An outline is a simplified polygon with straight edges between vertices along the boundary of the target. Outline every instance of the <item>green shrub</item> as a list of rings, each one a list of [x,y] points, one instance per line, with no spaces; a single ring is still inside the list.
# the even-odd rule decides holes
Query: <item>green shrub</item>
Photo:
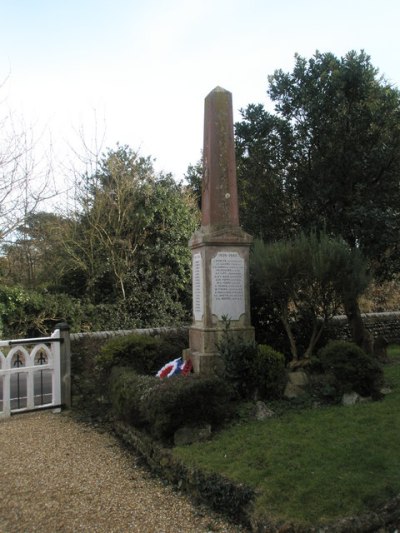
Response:
[[[99,405],[98,399],[108,392],[104,385],[104,380],[99,378],[95,366],[95,358],[104,344],[105,340],[101,338],[89,336],[85,336],[71,341],[71,372],[72,398],[73,406],[82,410],[91,411],[96,414],[104,410],[104,404]]]
[[[100,373],[104,372],[108,373],[113,366],[124,366],[133,368],[139,374],[154,374],[167,362],[180,356],[182,349],[182,343],[178,340],[171,337],[160,338],[147,335],[134,333],[126,336],[115,337],[106,342],[96,358],[96,366]]]
[[[363,396],[378,395],[383,382],[383,370],[378,362],[353,343],[345,341],[331,341],[319,352],[319,358],[324,371],[333,375],[335,379],[335,386],[339,394],[346,392],[354,391]]]
[[[123,420],[137,427],[145,426],[147,421],[145,415],[144,404],[148,397],[154,389],[160,386],[160,380],[152,376],[139,375],[132,368],[118,367],[114,367],[111,372],[110,387],[110,397],[114,413]]]
[[[283,354],[274,350],[273,348],[267,345],[258,345],[256,361],[257,385],[258,392],[261,398],[270,400],[274,399],[278,399],[282,396],[284,389],[286,380],[285,363],[285,358]]]
[[[60,322],[68,322],[72,331],[79,331],[84,317],[82,302],[65,294],[52,294],[45,291],[25,289],[17,286],[10,287],[4,286],[0,288],[0,336],[7,338],[36,337],[50,334],[54,329],[56,324]]]
[[[150,376],[138,375],[133,369],[120,367],[112,369],[110,384],[110,395],[114,411],[117,416],[136,427],[146,428],[154,438],[169,442],[178,428],[199,423],[208,423],[212,425],[218,425],[230,415],[229,403],[231,392],[228,386],[223,381],[216,377],[178,376],[163,380]]]
[[[229,405],[232,392],[229,386],[221,379],[213,376],[205,377],[193,375],[184,377],[180,375],[161,381],[160,386],[154,389],[143,402],[145,417],[149,421],[151,434],[157,439],[170,440],[177,429],[183,426],[188,426],[200,423],[208,423],[213,426],[221,423],[231,415]]]
[[[257,371],[256,367],[257,349],[255,342],[250,342],[241,338],[236,337],[230,329],[230,322],[226,321],[221,340],[217,344],[217,348],[222,360],[222,367],[220,372],[220,376],[229,383],[230,383],[238,396],[243,399],[250,398],[254,395],[257,385]]]

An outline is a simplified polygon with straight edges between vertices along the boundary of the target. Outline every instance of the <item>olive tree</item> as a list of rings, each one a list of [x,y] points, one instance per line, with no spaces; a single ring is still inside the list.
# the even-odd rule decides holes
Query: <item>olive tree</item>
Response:
[[[311,356],[326,325],[337,312],[345,299],[351,297],[355,299],[365,290],[369,282],[366,264],[358,250],[352,249],[341,239],[331,237],[325,233],[312,232],[308,234],[301,234],[295,238],[268,243],[256,239],[251,257],[251,272],[258,292],[266,299],[273,303],[289,339],[292,359],[296,363],[301,355],[306,358]],[[305,313],[311,322],[311,333],[304,354],[299,354],[293,328],[295,320]]]

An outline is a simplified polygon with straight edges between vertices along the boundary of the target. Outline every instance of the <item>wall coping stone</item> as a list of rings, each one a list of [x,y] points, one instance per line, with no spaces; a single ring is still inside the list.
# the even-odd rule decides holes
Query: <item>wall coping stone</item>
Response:
[[[87,332],[73,333],[70,335],[71,341],[77,341],[86,338],[90,338],[105,339],[118,336],[124,336],[132,334],[147,335],[154,336],[169,333],[181,333],[189,329],[189,325],[176,328],[169,327],[147,328],[141,328],[129,330],[100,331],[98,332]]]

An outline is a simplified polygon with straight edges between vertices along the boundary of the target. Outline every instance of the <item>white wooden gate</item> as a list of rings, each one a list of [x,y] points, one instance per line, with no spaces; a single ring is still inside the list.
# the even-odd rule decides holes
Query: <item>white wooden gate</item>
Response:
[[[60,345],[63,340],[60,335],[60,330],[56,329],[50,337],[25,339],[19,340],[0,341],[0,419],[9,416],[14,413],[52,407],[56,408],[61,405],[61,374]]]

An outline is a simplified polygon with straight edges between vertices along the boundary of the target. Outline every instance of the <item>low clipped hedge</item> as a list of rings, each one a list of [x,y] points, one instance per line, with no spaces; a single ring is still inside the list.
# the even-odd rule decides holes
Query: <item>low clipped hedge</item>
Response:
[[[134,426],[140,428],[144,427],[148,422],[145,416],[143,406],[146,399],[151,393],[153,389],[157,388],[160,384],[159,380],[152,376],[140,375],[131,368],[121,367],[114,367],[111,372],[110,383],[110,398],[113,410],[117,417]]]
[[[119,366],[130,367],[140,374],[149,375],[153,375],[167,362],[180,356],[185,345],[179,336],[167,335],[158,337],[135,333],[128,335],[119,337],[115,337],[107,341],[103,346],[95,360],[96,367],[100,374],[106,375],[110,373],[112,367]]]
[[[201,423],[208,423],[214,426],[219,425],[231,415],[230,402],[232,392],[230,388],[224,381],[216,377],[184,376],[177,376],[163,380],[150,376],[140,375],[131,368],[114,367],[111,374],[110,387],[111,400],[116,416],[136,427],[146,429],[152,437],[167,443],[171,442],[175,431],[181,427]]]

